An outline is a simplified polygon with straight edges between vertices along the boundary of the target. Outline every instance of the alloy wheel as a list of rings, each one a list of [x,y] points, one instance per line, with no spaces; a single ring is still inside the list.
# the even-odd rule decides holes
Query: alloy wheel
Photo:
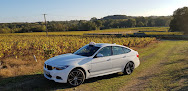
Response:
[[[74,70],[69,73],[68,79],[68,83],[72,86],[77,86],[83,83],[85,79],[85,76],[82,70],[78,69]]]
[[[130,74],[133,72],[134,68],[134,63],[130,62],[129,61],[126,65],[125,70],[124,68],[124,73],[129,75]]]

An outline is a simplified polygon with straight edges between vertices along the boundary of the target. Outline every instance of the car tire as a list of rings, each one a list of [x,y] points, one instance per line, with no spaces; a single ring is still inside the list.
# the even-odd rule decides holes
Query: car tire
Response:
[[[133,72],[134,68],[134,63],[132,62],[128,62],[125,67],[124,70],[124,72],[122,72],[126,75],[129,75]]]
[[[75,69],[71,71],[68,76],[67,83],[71,86],[75,86],[73,87],[81,85],[84,81],[85,80],[85,76],[84,72],[80,69]]]

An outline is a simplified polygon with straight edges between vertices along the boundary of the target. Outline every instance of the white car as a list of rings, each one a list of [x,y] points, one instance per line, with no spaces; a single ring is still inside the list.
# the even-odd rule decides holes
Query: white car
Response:
[[[138,67],[140,63],[138,56],[139,58],[139,56],[138,52],[131,49],[127,47],[121,45],[113,44],[101,43],[97,43],[91,42],[91,43],[84,46],[75,52],[73,53],[65,54],[54,57],[47,60],[44,65],[44,75],[47,79],[52,80],[56,82],[63,83],[67,83],[71,85],[72,86],[77,86],[83,83],[85,79],[100,76],[111,74],[119,72],[123,72],[125,74],[130,74],[133,72],[134,68]]]

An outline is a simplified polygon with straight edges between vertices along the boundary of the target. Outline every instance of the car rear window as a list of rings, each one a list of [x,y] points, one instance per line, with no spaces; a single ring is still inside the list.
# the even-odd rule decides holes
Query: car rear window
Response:
[[[113,54],[114,55],[124,54],[124,52],[122,48],[122,47],[117,46],[113,46],[112,48]]]
[[[124,52],[125,53],[129,53],[131,50],[124,47],[122,47],[122,48]]]

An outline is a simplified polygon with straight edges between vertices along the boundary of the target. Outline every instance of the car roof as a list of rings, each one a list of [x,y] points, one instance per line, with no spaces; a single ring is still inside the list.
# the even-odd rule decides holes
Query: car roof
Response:
[[[96,43],[95,46],[99,47],[112,46],[123,46],[121,45],[114,44],[106,43]]]

